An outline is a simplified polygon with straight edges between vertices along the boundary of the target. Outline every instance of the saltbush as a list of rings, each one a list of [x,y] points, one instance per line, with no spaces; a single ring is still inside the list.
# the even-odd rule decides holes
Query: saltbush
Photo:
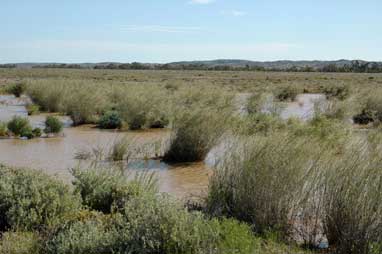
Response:
[[[10,122],[9,121],[7,127],[9,131],[11,131],[14,135],[19,136],[30,136],[32,132],[32,127],[31,127],[28,119],[23,117],[14,116]]]
[[[32,131],[33,137],[41,137],[42,133],[42,130],[39,128],[34,128]]]
[[[63,216],[69,212],[76,211],[80,205],[80,200],[78,196],[72,194],[68,186],[59,181],[52,178],[40,172],[29,170],[8,168],[4,166],[0,166],[0,231],[8,229],[16,229],[25,230],[42,229],[46,227],[60,222]]]
[[[112,129],[121,128],[122,126],[122,120],[118,112],[114,111],[108,111],[101,117],[98,123],[99,127],[103,129]]]
[[[57,117],[53,116],[47,116],[45,122],[45,126],[44,132],[49,134],[50,133],[59,133],[61,132],[63,128],[63,124]]]
[[[0,254],[38,254],[42,253],[42,244],[41,240],[37,234],[32,232],[5,232],[2,236],[0,242]]]
[[[122,172],[116,169],[93,169],[84,170],[80,169],[71,170],[74,177],[73,183],[76,192],[80,193],[84,205],[90,209],[100,211],[106,213],[110,213],[113,209],[117,209],[123,206],[131,197],[140,195],[145,192],[155,192],[156,188],[155,180],[152,175],[142,176],[141,178],[137,177],[130,181]]]
[[[127,203],[123,211],[124,220],[128,222],[123,226],[128,233],[122,243],[133,253],[221,253],[251,253],[254,248],[253,236],[249,227],[230,220],[226,220],[220,221],[216,219],[211,220],[207,219],[199,212],[191,213],[186,210],[181,206],[165,196],[160,197],[150,196],[141,196],[133,199]]]
[[[118,245],[117,238],[118,234],[115,227],[113,225],[114,223],[111,217],[100,213],[81,211],[78,216],[68,220],[64,223],[60,225],[50,232],[46,246],[46,253],[57,254],[90,254],[88,253],[97,254],[117,253]]]

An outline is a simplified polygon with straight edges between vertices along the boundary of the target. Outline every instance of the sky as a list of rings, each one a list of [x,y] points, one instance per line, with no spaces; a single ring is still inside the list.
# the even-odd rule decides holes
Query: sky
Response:
[[[372,61],[382,61],[382,0],[193,0],[32,0],[0,0],[0,63],[33,62],[101,62],[105,61],[128,62],[155,62],[159,63],[190,60],[231,59],[241,59],[261,61],[284,60],[316,60],[361,59]]]

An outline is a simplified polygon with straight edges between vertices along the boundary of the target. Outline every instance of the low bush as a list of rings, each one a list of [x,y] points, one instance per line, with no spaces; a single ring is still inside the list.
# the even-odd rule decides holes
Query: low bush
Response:
[[[42,130],[39,128],[34,128],[32,131],[33,138],[34,137],[41,137],[42,133]]]
[[[360,124],[367,124],[372,122],[376,124],[378,124],[382,122],[382,91],[378,90],[376,90],[366,96],[366,98],[362,98],[363,102],[362,104],[361,113],[360,113],[353,117],[354,122]]]
[[[299,92],[298,88],[294,86],[286,86],[281,88],[277,91],[276,92],[275,97],[280,101],[294,101]]]
[[[8,92],[16,96],[16,97],[20,97],[26,90],[26,84],[24,83],[18,83],[13,85],[12,84],[9,88],[8,86]]]
[[[129,180],[120,170],[114,169],[89,169],[85,170],[75,169],[71,171],[74,178],[73,183],[76,192],[80,193],[84,205],[90,209],[100,211],[106,213],[110,213],[114,208],[117,209],[123,206],[131,197],[140,195],[145,192],[156,192],[156,182],[152,175],[141,176],[141,178],[137,177],[135,179]]]
[[[28,112],[28,115],[35,115],[39,113],[39,106],[35,104],[27,104],[26,108]]]
[[[23,136],[30,137],[32,134],[32,127],[31,127],[28,119],[26,118],[15,116],[15,118],[14,116],[10,122],[9,121],[7,127],[9,131],[11,131],[14,135],[19,136]]]
[[[323,88],[323,92],[329,99],[336,98],[340,100],[343,100],[347,98],[350,94],[350,90],[349,86],[338,84],[340,85],[330,85],[326,86]]]
[[[67,213],[75,211],[79,208],[80,204],[79,197],[72,194],[68,186],[40,172],[29,170],[8,168],[4,166],[0,166],[0,232],[7,229],[30,230],[36,229],[38,230],[60,222],[60,221]]]
[[[112,129],[121,128],[122,126],[122,120],[118,112],[114,111],[108,111],[101,117],[98,123],[98,126],[103,129]]]
[[[42,243],[40,237],[36,233],[28,232],[5,232],[2,236],[0,243],[0,254],[38,254],[42,253]]]
[[[57,117],[53,116],[47,116],[45,122],[45,126],[44,132],[49,134],[50,133],[59,133],[61,132],[63,128],[63,124]]]
[[[45,249],[45,253],[58,254],[73,254],[71,253],[80,254],[98,254],[119,253],[116,239],[117,241],[118,234],[115,227],[113,227],[114,222],[112,220],[110,216],[103,215],[102,213],[88,212],[84,211],[79,214],[80,218],[74,218],[60,225],[51,232],[50,233]]]
[[[210,220],[206,219],[201,213],[190,213],[181,206],[165,196],[157,197],[151,195],[149,196],[141,196],[133,199],[127,203],[123,211],[124,220],[129,222],[122,227],[126,228],[125,232],[128,232],[123,243],[125,249],[129,249],[133,253],[219,253],[251,253],[254,249],[254,239],[249,227],[230,220],[226,220],[220,221],[216,219]]]

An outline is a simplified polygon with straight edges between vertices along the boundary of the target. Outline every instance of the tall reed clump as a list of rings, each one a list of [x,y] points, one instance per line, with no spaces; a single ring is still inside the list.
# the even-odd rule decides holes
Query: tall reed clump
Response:
[[[280,231],[286,239],[292,230],[290,222],[292,216],[298,209],[302,201],[306,198],[302,192],[310,172],[314,170],[316,166],[312,157],[316,148],[311,140],[297,137],[284,132],[280,133],[277,132],[268,137],[260,135],[238,139],[237,143],[230,148],[223,161],[215,172],[210,180],[207,202],[207,209],[212,215],[233,217],[252,224],[255,231],[259,233],[264,233],[268,231]]]
[[[381,202],[382,196],[382,170],[381,165],[382,159],[380,155],[371,151],[372,147],[368,147],[366,143],[362,141],[351,146],[344,157],[331,160],[326,166],[326,170],[322,173],[323,185],[318,196],[322,197],[323,218],[322,218],[324,229],[330,245],[335,247],[336,253],[344,254],[346,253],[353,254],[360,254],[379,253],[382,240],[382,206]]]
[[[27,93],[32,99],[35,104],[39,105],[42,110],[52,112],[58,112],[69,115],[72,118],[74,125],[77,125],[97,122],[99,115],[106,109],[107,105],[106,97],[107,85],[103,86],[99,84],[80,80],[52,79],[54,80],[37,80],[29,82]]]
[[[128,125],[129,129],[135,130],[145,128],[161,128],[166,127],[169,123],[169,111],[171,96],[157,86],[148,85],[140,86],[134,86],[132,85],[127,88],[119,87],[114,88],[114,91],[109,95],[111,99],[115,104],[115,108],[122,118]]]
[[[181,113],[174,118],[172,128],[173,131],[170,138],[168,150],[165,153],[164,160],[171,162],[190,162],[203,160],[207,154],[220,140],[220,139],[226,130],[225,123],[229,117],[222,112],[203,110],[196,110],[194,111]]]

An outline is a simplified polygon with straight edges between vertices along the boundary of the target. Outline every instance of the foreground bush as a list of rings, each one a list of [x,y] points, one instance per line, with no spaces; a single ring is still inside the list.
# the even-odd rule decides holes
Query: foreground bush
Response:
[[[73,253],[78,254],[101,254],[118,253],[118,233],[114,224],[115,224],[110,216],[106,216],[101,213],[83,211],[78,214],[78,218],[74,217],[57,227],[51,232],[45,248],[47,253],[58,254],[69,254]]]
[[[156,182],[152,175],[146,175],[130,180],[119,170],[115,169],[89,169],[85,170],[75,169],[71,171],[75,179],[74,179],[73,183],[76,192],[80,193],[84,205],[88,208],[106,213],[110,213],[114,209],[122,208],[126,202],[132,197],[141,195],[143,193],[156,192]]]
[[[50,133],[54,133],[56,134],[61,132],[63,128],[63,124],[57,117],[53,116],[47,116],[46,120],[45,121],[45,126],[44,132],[48,134]]]
[[[42,253],[42,245],[41,240],[37,234],[30,232],[7,232],[2,235],[0,243],[0,254],[38,254]]]
[[[253,236],[248,226],[229,220],[221,220],[223,221],[205,219],[201,213],[189,213],[182,207],[165,197],[141,196],[130,201],[125,207],[123,214],[125,220],[130,223],[125,225],[129,233],[127,236],[128,241],[122,241],[132,253],[232,253],[251,253],[254,248]]]
[[[8,168],[4,166],[0,166],[0,231],[11,228],[23,230],[42,229],[60,222],[67,213],[75,211],[79,208],[80,204],[79,198],[71,193],[68,186],[41,173],[36,171]]]

